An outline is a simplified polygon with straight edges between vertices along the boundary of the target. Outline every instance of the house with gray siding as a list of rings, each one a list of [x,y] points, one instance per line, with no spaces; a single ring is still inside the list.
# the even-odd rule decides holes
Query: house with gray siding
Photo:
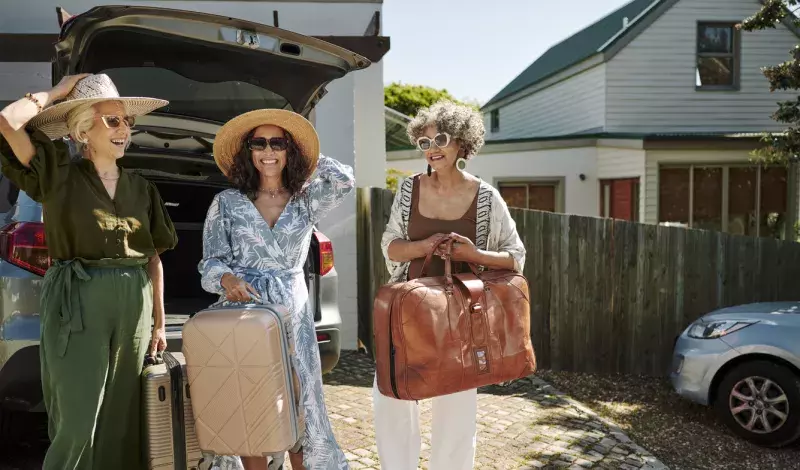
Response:
[[[482,154],[468,164],[471,171],[497,186],[511,206],[719,230],[748,235],[775,236],[782,233],[789,213],[797,213],[796,175],[781,167],[762,167],[752,162],[751,151],[759,145],[760,132],[782,130],[770,117],[779,101],[796,98],[796,93],[772,92],[759,68],[784,62],[800,39],[796,30],[783,25],[768,31],[743,32],[735,26],[761,8],[760,0],[634,0],[552,47],[482,106],[488,139]],[[399,151],[390,153],[387,167],[418,172],[425,166],[417,152]]]

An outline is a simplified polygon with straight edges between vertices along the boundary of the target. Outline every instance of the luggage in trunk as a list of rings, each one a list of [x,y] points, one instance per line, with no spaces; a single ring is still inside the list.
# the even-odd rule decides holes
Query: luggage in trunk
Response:
[[[282,453],[295,447],[304,433],[303,419],[299,402],[299,383],[291,363],[292,356],[288,311],[283,307],[275,305],[210,308],[199,312],[184,324],[183,331],[183,351],[186,357],[192,404],[195,414],[195,425],[200,448],[222,455],[257,456]]]
[[[530,311],[528,282],[521,274],[507,270],[480,271],[471,265],[472,273],[453,274],[450,258],[445,256],[445,276],[420,278],[411,281],[388,284],[380,288],[374,301],[373,320],[376,350],[376,371],[378,388],[383,395],[404,400],[419,400],[505,382],[530,375],[535,371],[536,362],[530,336]],[[422,272],[432,257],[429,253]]]
[[[196,470],[200,468],[203,457],[196,438],[192,407],[188,398],[189,392],[183,354],[166,352],[162,356],[163,362],[145,367],[142,374],[145,448],[145,460],[148,470]]]

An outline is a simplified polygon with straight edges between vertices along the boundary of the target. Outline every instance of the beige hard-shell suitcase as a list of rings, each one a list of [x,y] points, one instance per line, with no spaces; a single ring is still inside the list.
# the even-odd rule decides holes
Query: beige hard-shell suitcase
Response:
[[[180,353],[165,352],[155,359],[155,365],[145,365],[142,374],[144,425],[144,447],[146,468],[150,470],[201,470],[208,467],[211,462],[204,462],[202,454],[195,435],[195,430],[186,374],[184,356]]]
[[[290,338],[289,312],[283,307],[276,305],[250,305],[237,307],[213,307],[199,312],[183,325],[182,347],[186,359],[197,437],[201,450],[222,455],[257,456],[282,453],[295,448],[304,432],[301,408],[299,404],[299,383],[291,363],[292,345]]]

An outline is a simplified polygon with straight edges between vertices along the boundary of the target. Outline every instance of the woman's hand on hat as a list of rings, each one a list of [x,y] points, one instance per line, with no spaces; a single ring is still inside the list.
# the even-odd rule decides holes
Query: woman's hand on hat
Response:
[[[88,73],[82,73],[84,74],[68,75],[64,76],[54,88],[50,92],[51,102],[65,98],[73,89],[79,81],[91,75]]]
[[[234,302],[245,302],[258,297],[258,293],[256,291],[251,285],[240,278],[227,272],[222,278],[220,282],[225,291],[227,300]]]

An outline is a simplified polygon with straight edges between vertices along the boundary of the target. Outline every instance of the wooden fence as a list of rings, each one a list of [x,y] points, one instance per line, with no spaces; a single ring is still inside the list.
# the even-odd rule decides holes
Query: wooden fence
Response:
[[[661,375],[668,373],[675,338],[695,319],[716,308],[757,301],[800,300],[800,244],[772,239],[737,236],[724,233],[653,225],[599,218],[512,209],[517,229],[528,251],[524,273],[529,282],[531,298],[531,334],[540,368],[589,372]],[[393,195],[387,189],[365,188],[359,192],[359,329],[361,341],[370,349],[372,299],[377,289],[388,277],[380,249],[380,238],[387,220]]]

